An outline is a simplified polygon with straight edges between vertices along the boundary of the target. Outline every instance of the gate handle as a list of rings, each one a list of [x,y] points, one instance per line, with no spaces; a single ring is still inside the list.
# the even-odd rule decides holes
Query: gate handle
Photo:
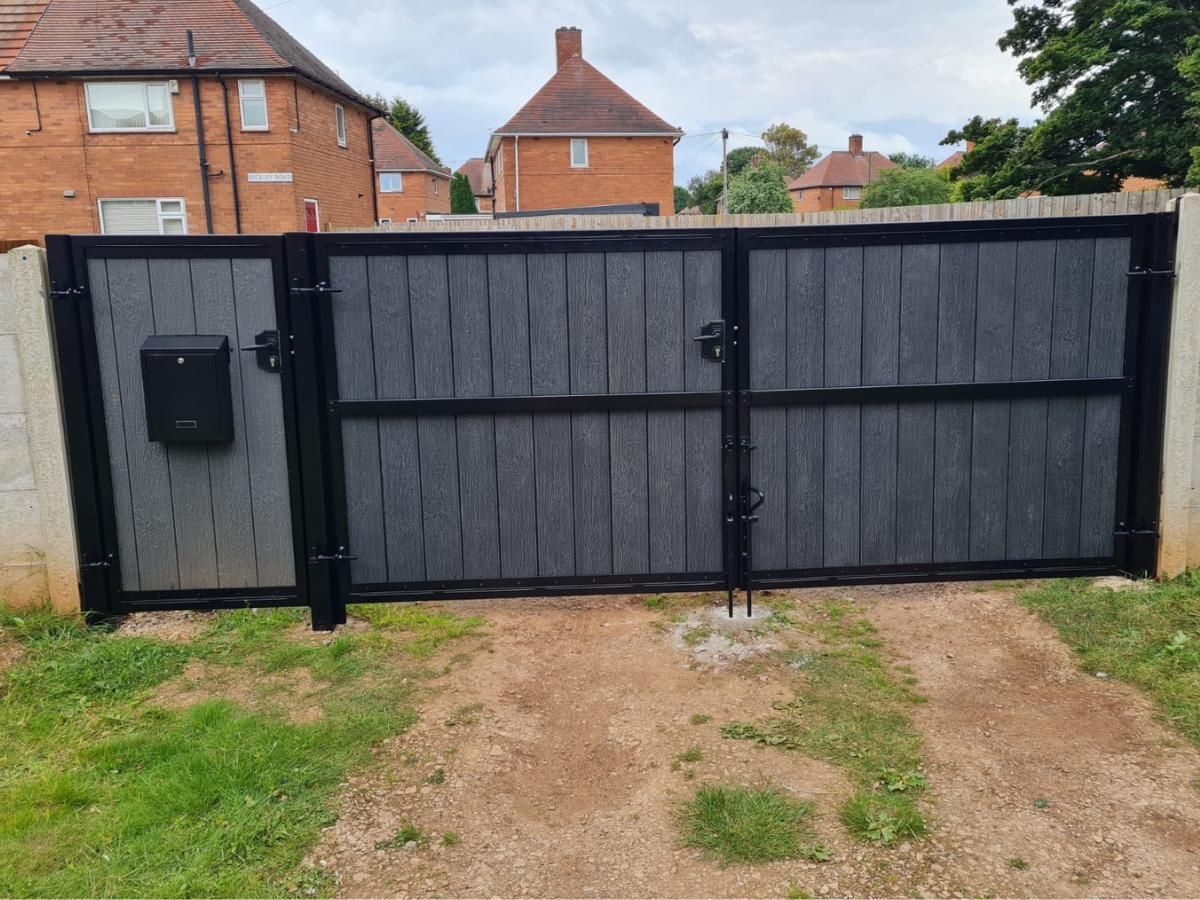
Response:
[[[749,508],[746,512],[751,513],[758,509],[765,501],[765,494],[757,488],[749,485],[748,490],[758,496],[758,498]]]

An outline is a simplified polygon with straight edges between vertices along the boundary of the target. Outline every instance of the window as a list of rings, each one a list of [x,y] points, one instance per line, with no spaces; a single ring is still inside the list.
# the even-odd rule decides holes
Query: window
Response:
[[[857,186],[845,186],[842,190],[843,199],[848,200],[856,200],[861,199],[862,193],[861,187]]]
[[[803,198],[804,192],[803,190],[799,190],[795,192],[795,197],[797,201],[801,201]]]
[[[336,124],[337,142],[340,147],[347,147],[347,141],[345,113],[343,106],[339,104],[335,106],[335,118]]]
[[[433,186],[433,193],[435,196],[440,194],[440,179],[436,176],[432,176]]]
[[[586,139],[571,139],[570,146],[570,163],[571,167],[588,167],[588,143]]]
[[[90,83],[85,86],[90,131],[130,131],[173,130],[174,126],[168,82],[106,82],[102,83]]]
[[[265,94],[265,82],[261,80],[238,80],[238,86],[242,131],[268,131],[267,104]]]
[[[379,218],[379,225],[390,225],[392,222],[392,218]]]
[[[185,203],[182,199],[148,199],[99,199],[99,209],[102,234],[132,235],[147,234],[187,234]]]
[[[381,193],[403,192],[403,183],[402,174],[398,172],[381,172],[379,176],[380,184],[379,188]]]

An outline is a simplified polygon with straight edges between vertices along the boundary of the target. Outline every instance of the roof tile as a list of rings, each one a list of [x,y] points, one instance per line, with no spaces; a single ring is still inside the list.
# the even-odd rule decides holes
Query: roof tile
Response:
[[[374,104],[360,95],[250,0],[50,0],[13,60],[4,69],[7,75],[129,71],[180,72],[231,70],[294,71],[355,102],[374,108]],[[194,34],[197,65],[189,68],[186,33],[190,29]],[[7,7],[15,0],[1,0]]]
[[[582,57],[573,57],[564,61],[559,69],[507,123],[497,130],[498,134],[539,134],[559,133],[592,134],[613,133],[682,134],[681,130],[659,117],[617,85]]]
[[[848,150],[832,151],[789,184],[789,188],[793,190],[832,186],[864,186],[874,180],[879,171],[897,166],[885,155],[876,151],[868,151],[862,154],[855,154]]]
[[[405,136],[384,119],[379,118],[372,121],[375,162],[375,171],[427,171],[448,176],[450,172],[448,167],[442,166],[430,158]]]

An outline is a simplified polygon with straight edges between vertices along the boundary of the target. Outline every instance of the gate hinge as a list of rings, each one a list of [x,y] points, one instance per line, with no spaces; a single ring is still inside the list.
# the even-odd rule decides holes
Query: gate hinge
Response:
[[[1114,531],[1114,549],[1117,560],[1122,563],[1123,570],[1135,575],[1154,572],[1157,567],[1157,559],[1160,535],[1154,522],[1149,528],[1131,529],[1124,527],[1123,524]]]
[[[344,546],[339,546],[336,552],[331,554],[318,552],[316,547],[312,548],[312,552],[307,561],[309,565],[315,565],[323,563],[340,563],[358,559],[358,557],[347,553],[348,548]]]
[[[297,286],[290,288],[290,293],[295,294],[325,294],[342,293],[341,289],[335,289],[325,282],[320,282],[315,285],[308,287]]]
[[[1172,269],[1166,269],[1160,270],[1142,266],[1136,266],[1126,273],[1128,277],[1157,278],[1175,278],[1176,272]]]

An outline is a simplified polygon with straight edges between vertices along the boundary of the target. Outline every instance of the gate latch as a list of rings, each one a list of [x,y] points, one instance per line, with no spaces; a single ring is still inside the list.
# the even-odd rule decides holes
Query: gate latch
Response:
[[[336,552],[332,554],[319,553],[314,546],[312,554],[307,560],[310,565],[314,565],[327,562],[332,563],[340,563],[358,559],[359,558],[346,552],[348,548],[344,546],[339,546]]]
[[[259,368],[271,372],[280,372],[280,351],[278,330],[264,330],[255,336],[255,344],[240,348],[243,352],[254,351],[256,355],[256,363]]]
[[[700,335],[693,337],[693,341],[700,343],[702,358],[723,363],[725,358],[725,322],[721,320],[715,320],[703,325]]]

